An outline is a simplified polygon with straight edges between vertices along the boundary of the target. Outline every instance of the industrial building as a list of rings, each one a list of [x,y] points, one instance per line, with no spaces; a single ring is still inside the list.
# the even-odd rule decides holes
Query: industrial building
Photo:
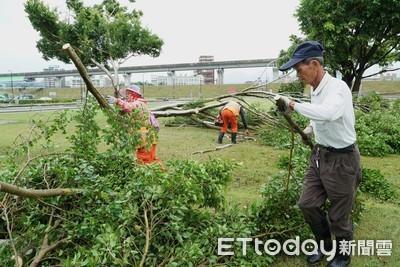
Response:
[[[215,83],[215,79],[214,70],[197,70],[199,71],[195,71],[196,76],[197,75],[200,75],[204,77],[204,84],[213,84]],[[214,56],[207,55],[203,55],[199,57],[199,62],[201,63],[205,63],[214,62]]]

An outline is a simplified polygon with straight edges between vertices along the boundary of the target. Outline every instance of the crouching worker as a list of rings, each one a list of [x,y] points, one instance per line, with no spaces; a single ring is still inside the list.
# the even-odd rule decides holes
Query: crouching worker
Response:
[[[220,113],[223,121],[223,124],[220,131],[218,138],[218,143],[222,143],[222,140],[224,136],[228,129],[229,123],[231,124],[231,142],[235,144],[237,143],[236,139],[238,130],[238,118],[239,114],[240,114],[245,130],[245,135],[249,135],[249,133],[245,116],[243,108],[240,104],[240,103],[232,101],[229,101],[222,109]]]
[[[153,136],[153,142],[149,149],[146,149],[147,141],[148,136],[149,138],[150,127],[154,127],[157,132],[159,131],[159,126],[154,116],[147,106],[147,102],[144,100],[143,96],[139,87],[135,85],[131,85],[125,89],[121,89],[119,93],[123,97],[125,97],[125,100],[109,96],[107,100],[111,103],[115,103],[121,107],[122,113],[130,114],[133,109],[139,109],[142,118],[140,131],[142,138],[142,142],[141,146],[136,146],[137,153],[136,155],[138,164],[144,165],[145,164],[150,164],[155,162],[161,165],[164,170],[164,167],[160,160],[157,158],[156,153],[157,140],[156,136]]]

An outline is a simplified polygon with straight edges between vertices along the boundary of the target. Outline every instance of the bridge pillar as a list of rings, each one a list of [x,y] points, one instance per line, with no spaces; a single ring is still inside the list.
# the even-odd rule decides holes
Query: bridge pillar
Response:
[[[167,72],[168,77],[167,80],[167,85],[173,85],[174,87],[175,83],[175,70],[171,70]]]
[[[65,77],[61,76],[56,76],[55,78],[55,82],[54,87],[56,88],[60,88],[65,87]]]
[[[220,84],[224,84],[224,69],[222,68],[218,68],[217,71],[217,83]]]
[[[273,67],[272,70],[272,79],[273,81],[278,79],[279,77],[279,69],[277,67]]]
[[[131,81],[132,73],[125,73],[124,75],[123,73],[124,80],[124,84],[125,86],[129,86],[131,83]]]

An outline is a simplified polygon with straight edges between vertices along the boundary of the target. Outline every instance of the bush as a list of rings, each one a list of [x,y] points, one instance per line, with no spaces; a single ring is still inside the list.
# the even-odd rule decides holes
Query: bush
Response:
[[[386,180],[384,176],[380,171],[380,170],[364,168],[362,171],[362,180],[359,187],[362,192],[367,193],[372,195],[376,198],[382,200],[394,200],[398,199],[398,197],[393,185],[392,185]]]
[[[204,163],[188,160],[178,160],[166,163],[166,172],[157,164],[140,166],[131,159],[136,145],[140,144],[141,137],[131,133],[140,126],[132,122],[133,117],[137,120],[139,113],[132,112],[132,117],[108,113],[108,128],[97,125],[95,118],[99,108],[95,105],[87,105],[84,110],[59,112],[50,125],[44,120],[33,121],[36,136],[31,136],[30,143],[23,142],[10,153],[6,166],[1,172],[2,182],[13,183],[20,187],[47,191],[57,189],[70,194],[49,197],[33,198],[1,193],[4,208],[0,222],[1,228],[13,230],[4,237],[12,237],[13,247],[23,257],[25,267],[34,259],[44,266],[64,265],[69,266],[148,266],[168,265],[172,266],[210,264],[229,264],[233,262],[245,265],[266,266],[273,260],[271,256],[256,257],[254,251],[244,255],[238,250],[233,257],[218,257],[217,251],[218,237],[250,237],[260,232],[258,227],[250,210],[237,207],[225,207],[225,191],[232,178],[232,174],[238,164],[229,160],[212,159]],[[71,144],[67,151],[52,153],[52,135],[64,133]],[[0,257],[4,266],[14,266],[14,249],[3,244],[0,248]],[[44,153],[31,158],[31,148],[36,145],[46,147]],[[75,132],[67,133],[66,126],[71,122],[76,123]],[[56,244],[44,252],[42,242]]]
[[[360,102],[369,107],[369,112],[364,112],[358,109],[356,112],[356,122],[357,142],[362,155],[371,156],[384,156],[393,153],[397,154],[400,153],[400,115],[398,107],[399,105],[399,101],[395,101],[391,106],[388,102],[375,93],[366,96],[360,99]]]
[[[305,84],[301,81],[294,81],[296,82],[288,83],[283,83],[279,85],[278,90],[277,88],[278,93],[282,93],[297,94],[304,94],[305,88]]]
[[[391,106],[388,100],[381,97],[378,93],[374,92],[369,92],[359,99],[359,105],[363,106],[364,110],[367,110],[371,112],[375,111],[379,111],[383,109],[387,109]]]

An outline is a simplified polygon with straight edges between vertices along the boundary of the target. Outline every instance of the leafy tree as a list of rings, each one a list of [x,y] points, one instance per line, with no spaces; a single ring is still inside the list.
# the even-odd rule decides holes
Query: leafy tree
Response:
[[[316,40],[323,44],[326,50],[325,61],[326,65],[331,69],[340,71],[343,75],[343,79],[353,91],[359,91],[361,80],[369,76],[364,76],[365,71],[375,65],[381,66],[379,73],[397,70],[395,69],[390,69],[391,63],[400,60],[400,12],[400,1],[396,0],[378,1],[380,0],[352,0],[330,1],[302,0],[295,14],[299,21],[300,28],[308,40]],[[294,40],[292,37],[292,42],[296,40],[295,46],[300,39]]]
[[[75,50],[80,52],[80,59],[85,66],[101,68],[110,78],[117,91],[119,82],[118,75],[119,67],[129,58],[141,55],[149,55],[153,57],[159,56],[163,44],[163,40],[146,28],[142,26],[140,20],[142,12],[134,9],[130,10],[126,7],[121,6],[117,0],[103,0],[101,4],[96,4],[90,7],[84,5],[82,0],[66,0],[67,7],[69,11],[67,18],[62,18],[57,9],[51,9],[40,0],[28,0],[25,5],[25,10],[34,29],[40,33],[40,38],[37,44],[38,50],[42,53],[45,60],[56,59],[66,63],[71,63],[70,59],[62,48],[65,43],[69,43],[73,46]],[[133,4],[136,0],[128,0]]]

